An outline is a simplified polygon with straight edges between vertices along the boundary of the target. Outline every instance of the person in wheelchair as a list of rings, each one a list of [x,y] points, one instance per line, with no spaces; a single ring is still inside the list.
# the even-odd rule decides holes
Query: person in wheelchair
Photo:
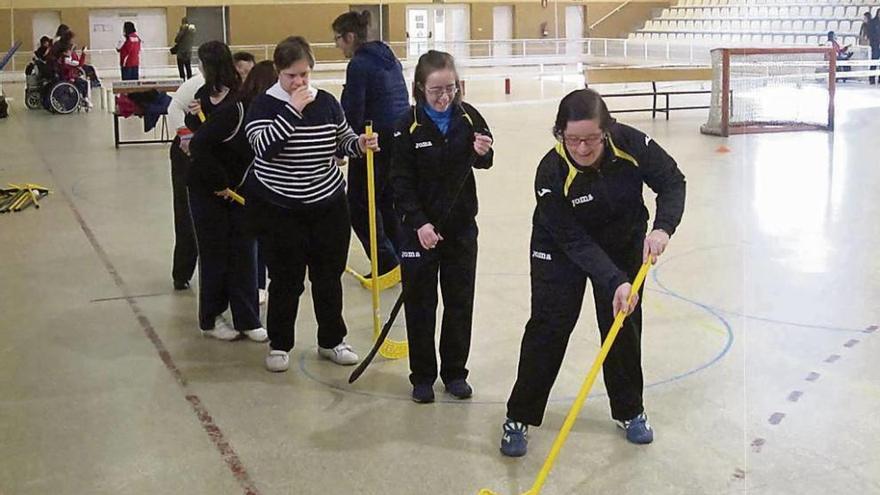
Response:
[[[90,104],[87,99],[89,92],[89,85],[81,68],[84,61],[85,53],[77,53],[72,42],[73,34],[67,30],[58,41],[52,44],[50,49],[43,60],[36,57],[26,69],[27,81],[25,92],[25,102],[27,107],[31,109],[44,108],[54,113],[67,114],[74,112],[83,106],[89,108]]]
[[[52,46],[50,65],[61,82],[67,82],[73,85],[78,92],[82,103],[87,109],[92,107],[90,100],[90,84],[86,74],[86,49],[77,52],[74,40],[75,35],[71,30],[62,35],[61,39]]]
[[[45,61],[46,57],[51,49],[52,43],[52,39],[47,36],[42,36],[40,40],[40,45],[34,52],[34,60],[38,60]]]

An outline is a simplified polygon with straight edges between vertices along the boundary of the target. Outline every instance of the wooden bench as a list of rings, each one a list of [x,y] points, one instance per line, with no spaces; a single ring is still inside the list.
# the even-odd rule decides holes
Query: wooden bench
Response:
[[[648,108],[636,108],[609,110],[613,113],[652,112],[652,118],[656,118],[657,113],[664,113],[667,121],[672,110],[682,110],[709,109],[709,105],[701,105],[671,106],[670,100],[672,96],[711,94],[711,90],[692,90],[658,89],[657,82],[688,81],[707,81],[712,79],[712,69],[708,67],[600,67],[586,69],[584,74],[586,88],[593,84],[644,83],[651,83],[651,91],[645,91],[614,93],[603,93],[602,98],[646,97],[652,97],[652,106]],[[658,107],[658,97],[665,98],[665,105]]]

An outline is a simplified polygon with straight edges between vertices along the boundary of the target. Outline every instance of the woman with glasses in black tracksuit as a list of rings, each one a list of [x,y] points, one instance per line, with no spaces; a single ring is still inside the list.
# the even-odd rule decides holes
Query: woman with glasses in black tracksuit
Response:
[[[493,162],[492,138],[485,120],[472,106],[461,101],[459,78],[451,55],[433,50],[421,56],[415,71],[414,95],[417,103],[398,123],[395,130],[391,177],[396,207],[401,216],[402,230],[400,251],[411,374],[413,400],[420,403],[434,402],[433,385],[438,375],[435,340],[438,277],[444,304],[439,351],[441,362],[439,374],[448,392],[458,399],[470,398],[473,392],[467,381],[468,371],[466,367],[470,347],[477,252],[477,198],[473,168],[489,169]]]
[[[653,140],[637,129],[615,122],[600,95],[591,89],[570,92],[560,103],[553,132],[558,141],[539,163],[535,183],[536,204],[531,241],[531,315],[523,336],[517,379],[507,405],[507,419],[503,426],[501,452],[515,458],[526,454],[528,425],[540,426],[549,396],[563,360],[570,335],[579,317],[588,279],[591,283],[599,328],[603,342],[618,311],[629,314],[603,365],[603,374],[610,401],[612,415],[631,443],[646,444],[653,440],[653,431],[648,423],[643,404],[643,380],[641,364],[641,304],[637,298],[628,305],[631,283],[643,262],[661,255],[682,217],[685,198],[685,179],[674,160]],[[642,195],[643,183],[657,193],[657,206],[652,230],[646,235],[649,216]]]

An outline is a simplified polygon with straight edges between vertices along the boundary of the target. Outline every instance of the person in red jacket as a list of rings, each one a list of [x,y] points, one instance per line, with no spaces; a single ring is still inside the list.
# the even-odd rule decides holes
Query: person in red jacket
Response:
[[[61,37],[58,41],[54,43],[50,52],[49,63],[58,76],[60,80],[72,83],[80,93],[87,108],[91,108],[90,93],[90,84],[86,76],[87,65],[86,61],[87,55],[85,47],[78,52],[74,40],[75,34],[68,30]]]
[[[124,35],[117,48],[120,58],[120,64],[122,80],[135,80],[139,79],[139,61],[141,49],[141,40],[136,31],[134,23],[130,21],[126,21],[123,27]]]

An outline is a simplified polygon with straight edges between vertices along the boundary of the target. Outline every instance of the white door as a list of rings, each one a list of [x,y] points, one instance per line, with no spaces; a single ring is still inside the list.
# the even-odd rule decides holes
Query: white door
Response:
[[[39,41],[41,37],[46,36],[53,39],[60,23],[60,13],[56,11],[41,11],[33,14],[32,21],[32,35],[34,50],[40,45]]]
[[[461,56],[467,54],[467,46],[463,43],[455,43],[469,40],[470,29],[469,22],[469,7],[464,5],[447,5],[443,6],[425,5],[415,5],[407,7],[407,14],[408,58],[415,58],[432,48],[452,53]]]
[[[505,57],[512,55],[512,49],[511,45],[508,41],[513,38],[513,6],[495,6],[493,9],[493,38],[494,42],[492,55],[496,57]]]
[[[415,8],[411,7],[407,9],[407,31],[408,45],[407,56],[410,58],[415,58],[428,50],[428,45],[429,39],[433,36],[431,28],[429,25],[429,9],[426,7],[421,7]]]
[[[164,66],[169,64],[167,50],[157,49],[168,45],[166,23],[166,9],[98,9],[90,11],[91,49],[102,51],[92,55],[92,63],[99,68],[105,68],[118,67],[118,57],[115,51],[117,42],[121,39],[123,23],[127,21],[133,22],[142,42],[141,66]],[[144,72],[142,68],[140,77],[144,78]]]
[[[584,10],[583,6],[567,6],[565,12],[566,40],[581,40],[584,36]],[[583,43],[579,41],[568,41],[566,44],[566,53],[569,55],[579,55],[583,53]]]

